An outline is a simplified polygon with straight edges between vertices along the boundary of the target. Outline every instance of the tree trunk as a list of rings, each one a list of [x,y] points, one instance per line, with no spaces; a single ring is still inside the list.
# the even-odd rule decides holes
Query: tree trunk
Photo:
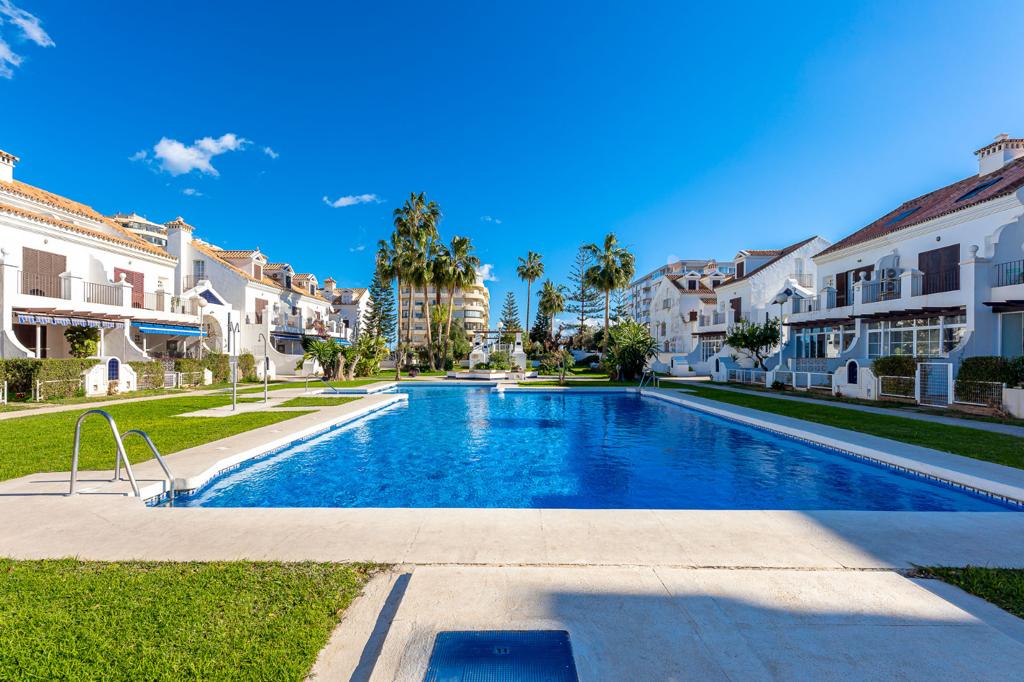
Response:
[[[428,294],[428,288],[425,283],[423,286],[424,300],[424,314],[426,322],[426,336],[428,363],[430,370],[433,371],[436,369],[432,339],[432,324]]]
[[[602,356],[606,355],[609,332],[609,316],[610,294],[610,290],[605,292],[605,300],[606,298],[604,316],[604,332],[602,342]]]
[[[395,370],[395,380],[399,381],[401,376],[400,374],[403,355],[400,349],[402,345],[401,334],[402,305],[401,286],[401,278],[396,276],[397,285],[396,289],[398,308],[396,325]]]
[[[453,316],[454,287],[450,287],[448,291],[448,306],[447,317],[444,340],[444,346],[443,346],[445,355],[442,361],[446,361],[447,357],[447,346],[450,339],[450,333]],[[454,368],[454,356],[453,358],[453,370]]]
[[[528,339],[530,327],[530,316],[531,292],[532,280],[527,280],[527,298],[526,305],[527,303],[526,314],[525,331]]]

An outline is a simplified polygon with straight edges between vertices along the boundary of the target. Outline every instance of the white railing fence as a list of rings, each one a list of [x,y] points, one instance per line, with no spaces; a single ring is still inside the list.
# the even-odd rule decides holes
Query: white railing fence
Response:
[[[729,369],[727,375],[728,381],[745,384],[756,385],[766,385],[768,371],[760,369]]]
[[[968,381],[959,380],[954,383],[954,402],[959,404],[986,407],[996,409],[1001,409],[1003,404],[1003,392],[1005,384],[996,382]]]
[[[35,384],[32,397],[33,401],[39,402],[54,396],[56,393],[55,389],[59,387],[66,389],[73,386],[73,392],[78,392],[80,389],[84,394],[84,379],[80,377],[71,379],[37,380]]]
[[[896,376],[879,376],[877,379],[878,383],[877,394],[885,397],[914,399],[916,394],[916,381],[915,377]]]
[[[192,386],[202,385],[204,381],[202,370],[197,372],[181,372],[177,373],[177,387]]]

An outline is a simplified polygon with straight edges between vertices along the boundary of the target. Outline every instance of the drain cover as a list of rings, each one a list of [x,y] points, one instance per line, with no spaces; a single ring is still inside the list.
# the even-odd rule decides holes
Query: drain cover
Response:
[[[533,631],[463,631],[441,632],[437,634],[424,682],[578,682],[568,631]]]

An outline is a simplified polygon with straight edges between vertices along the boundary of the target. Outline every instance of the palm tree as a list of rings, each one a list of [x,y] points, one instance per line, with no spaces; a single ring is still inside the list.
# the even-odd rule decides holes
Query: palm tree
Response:
[[[525,259],[520,256],[517,272],[519,278],[527,283],[526,314],[525,330],[530,330],[530,325],[531,290],[532,282],[544,274],[544,266],[542,260],[542,256],[538,253],[529,251]]]
[[[586,244],[583,248],[596,262],[585,271],[585,278],[590,285],[603,292],[605,296],[604,331],[602,342],[602,355],[607,350],[610,307],[610,293],[614,290],[627,287],[634,274],[634,256],[625,247],[619,246],[615,233],[607,233],[601,247],[595,244]]]
[[[564,287],[560,285],[556,285],[549,279],[544,282],[539,297],[538,308],[541,314],[548,316],[552,322],[552,335],[554,331],[554,317],[565,309],[565,296]]]
[[[435,202],[427,200],[425,193],[411,193],[400,208],[393,211],[395,230],[407,247],[401,260],[403,273],[410,283],[409,306],[409,315],[407,327],[408,341],[412,339],[412,323],[414,316],[413,301],[416,284],[422,288],[424,297],[424,310],[427,330],[428,357],[433,370],[433,356],[431,346],[430,314],[427,287],[430,281],[432,250],[437,238],[437,226],[441,216],[440,208]]]
[[[434,262],[434,278],[435,288],[439,291],[442,286],[446,289],[447,316],[440,346],[446,358],[451,334],[454,307],[453,303],[456,289],[464,290],[476,282],[476,270],[480,264],[479,258],[472,254],[473,248],[471,241],[468,237],[453,236],[449,246],[439,244]]]

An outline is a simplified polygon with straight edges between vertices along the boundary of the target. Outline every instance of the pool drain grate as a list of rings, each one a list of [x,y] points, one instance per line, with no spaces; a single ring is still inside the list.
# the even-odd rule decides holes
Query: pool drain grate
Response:
[[[531,631],[454,631],[437,633],[424,682],[578,682],[568,631]]]

